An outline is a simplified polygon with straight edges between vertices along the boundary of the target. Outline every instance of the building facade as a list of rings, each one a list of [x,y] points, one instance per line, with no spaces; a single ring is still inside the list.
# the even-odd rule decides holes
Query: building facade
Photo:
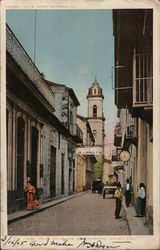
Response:
[[[25,186],[29,180],[35,186],[37,198],[43,203],[57,196],[63,195],[67,195],[75,189],[74,177],[71,177],[71,170],[73,175],[75,168],[74,162],[75,146],[76,141],[81,139],[76,134],[72,134],[64,124],[55,114],[55,94],[30,58],[9,27],[7,25],[6,36],[6,47],[7,51],[6,62],[6,70],[7,96],[6,113],[7,167],[8,213],[26,208],[26,197],[24,191]],[[74,91],[69,90],[71,97]],[[69,158],[73,159],[72,164]],[[75,115],[75,123],[76,121],[76,113]]]
[[[124,178],[131,177],[132,179],[134,191],[134,203],[137,196],[137,193],[140,182],[144,183],[146,187],[146,218],[148,223],[152,225],[153,211],[153,137],[152,133],[153,125],[152,119],[153,113],[153,48],[152,50],[153,42],[153,14],[152,10],[140,9],[142,10],[113,10],[114,42],[115,40],[115,64],[114,68],[115,78],[115,103],[117,107],[120,123],[115,130],[115,143],[118,155],[121,151],[126,150],[130,152],[130,160],[124,164]]]
[[[76,116],[77,118],[77,108],[80,104],[73,90],[62,84],[55,83],[50,81],[46,81],[54,93],[55,95],[55,115],[59,120],[65,127],[68,132],[69,136],[66,144],[68,149],[67,157],[69,172],[68,176],[69,182],[69,192],[70,194],[76,191],[76,151],[77,143],[81,143],[83,140],[83,134],[77,123]]]
[[[111,185],[111,184],[116,182],[116,179],[114,170],[114,166],[112,165],[112,161],[110,160],[104,159],[103,172],[103,176],[102,181],[104,185],[108,185],[107,184]]]

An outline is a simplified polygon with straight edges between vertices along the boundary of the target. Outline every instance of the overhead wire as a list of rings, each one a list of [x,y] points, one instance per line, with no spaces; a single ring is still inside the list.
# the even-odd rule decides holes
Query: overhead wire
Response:
[[[37,11],[35,8],[34,18],[35,16],[34,23],[34,65],[36,62],[36,37],[37,33],[36,35],[37,31],[36,28],[37,30]]]

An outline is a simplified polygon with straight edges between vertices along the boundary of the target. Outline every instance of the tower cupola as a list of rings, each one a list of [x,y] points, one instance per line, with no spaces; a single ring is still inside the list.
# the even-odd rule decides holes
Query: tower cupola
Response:
[[[99,97],[104,98],[102,91],[102,90],[99,85],[99,84],[96,79],[95,80],[90,88],[89,87],[87,98],[90,97]]]

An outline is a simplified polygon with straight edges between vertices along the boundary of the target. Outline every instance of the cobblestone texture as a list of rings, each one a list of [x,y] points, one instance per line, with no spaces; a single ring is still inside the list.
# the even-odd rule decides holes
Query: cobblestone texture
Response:
[[[8,229],[8,234],[11,235],[130,235],[130,232],[127,220],[123,209],[122,207],[121,214],[122,218],[117,220],[114,217],[115,204],[115,200],[111,198],[107,197],[103,200],[102,195],[96,194],[86,193],[65,202],[49,208],[32,216],[26,218],[13,223],[9,224]]]

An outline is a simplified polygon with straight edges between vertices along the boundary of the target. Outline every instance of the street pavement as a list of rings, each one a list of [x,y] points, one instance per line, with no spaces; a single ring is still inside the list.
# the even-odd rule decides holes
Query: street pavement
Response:
[[[87,192],[82,194],[64,202],[48,208],[44,210],[37,213],[31,215],[23,219],[13,222],[8,225],[8,234],[11,235],[129,235],[131,234],[130,230],[124,209],[122,206],[121,213],[122,219],[115,219],[114,216],[115,204],[115,200],[107,196],[103,199],[102,195],[96,194],[92,194],[91,192]]]

